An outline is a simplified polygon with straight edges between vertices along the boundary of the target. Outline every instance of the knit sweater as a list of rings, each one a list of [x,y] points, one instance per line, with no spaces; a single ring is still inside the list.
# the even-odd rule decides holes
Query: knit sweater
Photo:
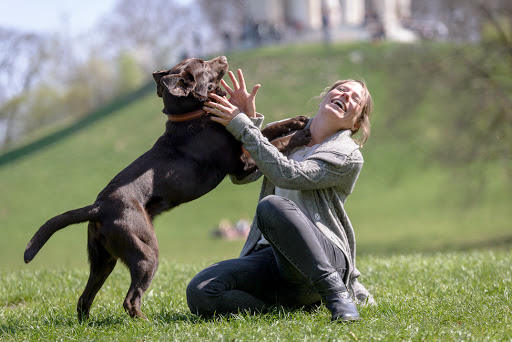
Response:
[[[253,158],[258,166],[258,171],[248,177],[244,182],[252,181],[258,178],[263,172],[264,177],[260,194],[260,200],[266,196],[274,194],[276,186],[285,189],[300,190],[305,205],[308,209],[308,213],[317,228],[343,252],[347,261],[347,269],[345,273],[344,281],[356,302],[374,302],[369,293],[357,280],[360,274],[356,267],[356,243],[354,230],[344,207],[345,200],[352,191],[364,162],[358,146],[352,139],[350,130],[343,130],[335,134],[320,144],[313,153],[302,162],[297,162],[288,158],[282,154],[262,135],[258,126],[242,112],[230,121],[226,128],[236,139],[240,141]],[[240,256],[249,255],[261,237],[261,233],[254,219],[247,239]]]

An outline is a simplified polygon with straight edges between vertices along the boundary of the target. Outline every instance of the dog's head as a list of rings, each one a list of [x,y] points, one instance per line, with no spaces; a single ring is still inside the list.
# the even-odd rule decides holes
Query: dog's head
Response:
[[[157,92],[158,96],[163,98],[165,114],[180,114],[190,112],[201,108],[211,93],[215,93],[221,96],[225,96],[225,92],[220,89],[220,82],[222,78],[228,70],[228,64],[226,56],[220,56],[211,60],[207,61],[195,58],[186,59],[169,70],[158,71],[153,73],[153,77],[157,85]]]

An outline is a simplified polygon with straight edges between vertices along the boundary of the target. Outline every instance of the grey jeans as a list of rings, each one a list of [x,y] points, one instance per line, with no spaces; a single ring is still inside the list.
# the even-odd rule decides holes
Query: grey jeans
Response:
[[[312,282],[336,271],[343,277],[347,266],[343,252],[321,233],[302,211],[291,201],[282,197],[271,195],[261,200],[257,207],[256,218],[258,226],[270,245],[260,245],[249,255],[235,259],[225,260],[207,267],[193,278],[187,288],[187,300],[190,310],[196,314],[206,316],[217,314],[235,313],[239,311],[261,311],[265,308],[277,304],[289,307],[310,305],[320,301],[320,296],[312,286]]]

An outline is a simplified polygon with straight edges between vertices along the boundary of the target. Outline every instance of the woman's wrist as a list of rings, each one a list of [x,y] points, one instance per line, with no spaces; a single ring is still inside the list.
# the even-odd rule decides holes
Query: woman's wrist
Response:
[[[242,133],[247,126],[251,126],[255,125],[252,118],[250,118],[244,113],[239,113],[238,115],[231,119],[231,120],[226,126],[226,130],[232,134],[237,140],[240,140]]]

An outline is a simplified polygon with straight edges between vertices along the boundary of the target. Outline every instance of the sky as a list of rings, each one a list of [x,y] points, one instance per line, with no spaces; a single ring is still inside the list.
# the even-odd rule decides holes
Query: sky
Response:
[[[93,27],[102,16],[112,10],[118,0],[0,0],[0,26],[8,27],[28,31],[42,33],[52,33],[63,30],[65,28],[69,30],[69,35],[74,35],[86,32]]]
[[[0,26],[8,27],[28,31],[42,33],[52,33],[61,31],[65,28],[71,36],[84,33],[95,26],[98,20],[104,15],[112,10],[119,0],[0,0]],[[182,4],[190,3],[191,0],[179,0]]]

